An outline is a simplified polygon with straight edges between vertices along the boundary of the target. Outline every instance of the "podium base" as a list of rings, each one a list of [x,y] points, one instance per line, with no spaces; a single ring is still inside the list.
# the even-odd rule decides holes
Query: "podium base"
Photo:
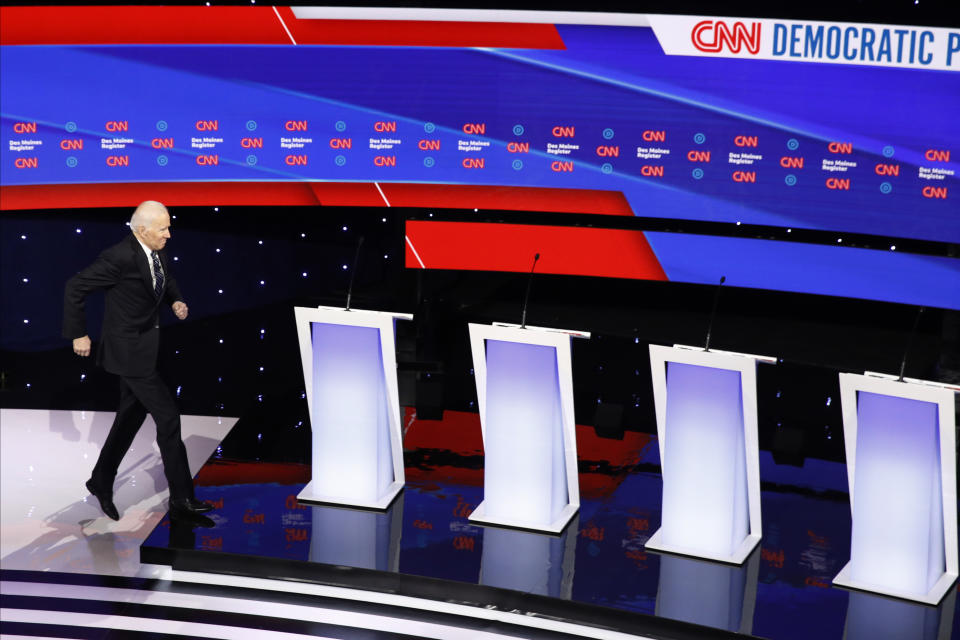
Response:
[[[831,582],[835,585],[842,588],[870,592],[905,600],[936,606],[950,590],[957,578],[957,574],[944,573],[940,578],[926,594],[917,594],[854,581],[850,577],[851,569],[849,561]]]
[[[382,496],[374,501],[359,501],[354,499],[335,496],[324,495],[316,492],[311,480],[297,496],[298,502],[311,505],[326,506],[338,506],[380,511],[386,511],[403,488],[404,482],[396,481],[390,484]]]
[[[468,517],[468,521],[474,524],[496,526],[536,532],[544,532],[554,534],[560,534],[566,526],[579,510],[579,506],[571,504],[566,505],[555,520],[549,523],[539,523],[486,516],[485,501],[482,501]]]
[[[761,541],[761,536],[752,534],[746,536],[736,550],[730,555],[715,554],[685,547],[666,544],[662,542],[662,529],[658,529],[648,540],[644,545],[646,549],[710,560],[735,565],[742,565]]]

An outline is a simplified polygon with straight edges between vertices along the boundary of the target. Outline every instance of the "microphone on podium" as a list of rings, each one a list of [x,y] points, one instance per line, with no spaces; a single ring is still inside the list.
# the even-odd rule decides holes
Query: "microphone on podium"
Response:
[[[722,276],[716,289],[706,335],[704,351],[709,351],[710,342],[713,322],[715,318],[721,288],[725,281],[725,276]]]
[[[359,259],[361,247],[364,241],[364,237],[360,235],[351,269],[351,276],[347,293],[345,310],[350,311],[350,306],[353,286]]]
[[[926,307],[921,306],[916,315],[903,355],[900,368],[898,381],[903,382],[906,363],[911,346],[919,324],[920,318],[925,308]]]
[[[532,281],[532,277],[537,263],[541,255],[537,252],[534,257],[533,264],[529,273],[525,296],[522,311],[521,328],[526,328],[526,322],[527,308]]]

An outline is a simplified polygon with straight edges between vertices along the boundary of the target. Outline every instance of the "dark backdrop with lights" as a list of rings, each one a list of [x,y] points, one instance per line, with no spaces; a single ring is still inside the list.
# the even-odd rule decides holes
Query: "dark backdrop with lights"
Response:
[[[402,402],[426,417],[446,409],[474,411],[476,399],[466,327],[467,322],[519,321],[526,278],[525,274],[406,269],[402,262],[405,220],[466,216],[467,212],[348,208],[177,207],[168,251],[190,310],[188,321],[178,323],[169,312],[164,314],[161,367],[186,414],[245,415],[272,398],[305,414],[302,376],[292,308],[297,305],[343,305],[357,240],[365,238],[356,277],[353,307],[415,312],[417,321],[397,325]],[[910,306],[860,300],[731,288],[722,292],[712,340],[713,347],[774,355],[783,359],[777,367],[761,367],[759,380],[761,445],[768,449],[785,446],[781,434],[787,426],[806,456],[843,460],[836,371],[843,370],[897,371],[916,309]],[[75,355],[60,335],[63,283],[126,233],[129,209],[6,212],[0,220],[2,337],[0,404],[5,407],[115,409],[116,391],[111,377]],[[646,344],[703,343],[714,289],[699,285],[542,274],[534,279],[528,320],[531,324],[569,327],[594,331],[594,340],[574,342],[576,419],[615,437],[624,429],[655,432]],[[908,376],[948,380],[956,376],[960,319],[955,311],[932,309],[923,315],[907,366]],[[523,212],[468,212],[481,220],[523,221]],[[102,312],[102,299],[90,300],[90,327],[94,339]]]
[[[600,222],[563,214],[345,207],[175,207],[170,252],[191,316],[181,324],[165,313],[161,369],[175,390],[184,413],[244,415],[272,396],[306,412],[292,307],[343,303],[351,273],[350,265],[359,236],[365,237],[352,306],[416,313],[416,322],[397,325],[402,402],[423,410],[475,409],[475,397],[465,323],[519,320],[526,275],[475,271],[416,270],[404,268],[404,226],[407,220],[446,219],[569,225],[626,224],[651,228],[651,221]],[[800,435],[804,455],[843,459],[836,370],[897,372],[916,309],[905,305],[802,294],[731,288],[723,291],[711,343],[717,348],[776,355],[782,363],[759,369],[761,447],[777,448],[776,436],[785,425]],[[60,333],[63,283],[104,249],[123,237],[132,207],[123,209],[30,210],[2,213],[0,225],[0,407],[115,409],[116,394],[109,376],[74,355]],[[714,290],[703,285],[540,274],[534,281],[528,322],[590,330],[595,339],[575,342],[574,355],[577,422],[584,424],[613,422],[612,436],[621,428],[655,432],[646,344],[702,343]],[[733,15],[943,26],[958,25],[948,2],[906,0],[878,7],[861,2],[727,3],[720,12],[713,3],[593,3],[588,10]],[[907,366],[908,376],[956,381],[960,367],[960,312],[932,308],[922,317]],[[853,245],[880,248],[896,243],[907,251],[956,257],[957,247],[877,236],[848,237]],[[672,231],[767,238],[780,230],[660,221]],[[471,8],[557,9],[544,3],[477,2]],[[90,328],[95,339],[103,304],[95,299],[90,303]],[[830,245],[834,236],[812,232],[802,241]],[[403,2],[350,2],[348,6],[404,6]],[[420,2],[418,6],[454,6],[450,3]],[[47,4],[16,0],[4,4]]]

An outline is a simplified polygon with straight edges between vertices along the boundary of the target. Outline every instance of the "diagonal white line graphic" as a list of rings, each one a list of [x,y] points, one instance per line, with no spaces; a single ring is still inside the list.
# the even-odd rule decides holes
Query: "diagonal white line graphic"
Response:
[[[419,263],[422,268],[426,269],[424,262],[423,262],[413,244],[409,237],[405,235],[405,241],[412,251],[415,257]]]
[[[290,31],[285,23],[276,6],[272,6],[273,10],[288,36],[291,40],[292,44],[297,45],[297,43],[293,37]]]

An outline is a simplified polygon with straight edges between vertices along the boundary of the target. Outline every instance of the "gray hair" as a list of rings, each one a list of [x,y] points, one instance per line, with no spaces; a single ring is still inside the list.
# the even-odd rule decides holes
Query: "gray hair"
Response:
[[[149,226],[157,215],[161,213],[167,213],[166,207],[161,202],[149,200],[143,202],[137,207],[132,216],[129,224],[130,228],[135,230],[145,228]]]

